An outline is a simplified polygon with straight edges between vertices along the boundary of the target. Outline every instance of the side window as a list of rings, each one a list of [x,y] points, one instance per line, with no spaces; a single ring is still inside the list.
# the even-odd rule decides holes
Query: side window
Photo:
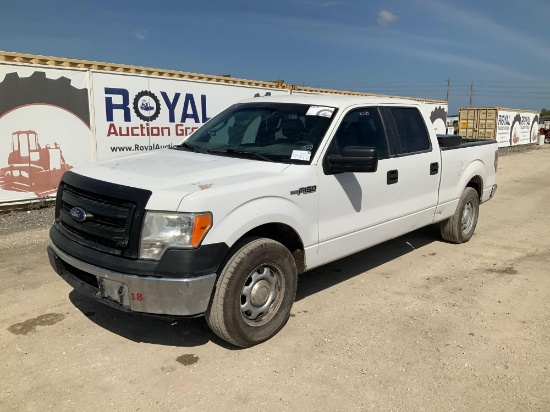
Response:
[[[390,110],[393,116],[397,130],[401,147],[401,154],[430,151],[431,145],[427,129],[423,119],[417,108],[409,108],[389,107]]]
[[[373,147],[377,148],[380,160],[389,156],[388,144],[384,127],[378,108],[374,107],[367,107],[365,108],[355,109],[348,113],[343,120],[335,136],[335,150],[339,155],[345,147],[352,146]]]

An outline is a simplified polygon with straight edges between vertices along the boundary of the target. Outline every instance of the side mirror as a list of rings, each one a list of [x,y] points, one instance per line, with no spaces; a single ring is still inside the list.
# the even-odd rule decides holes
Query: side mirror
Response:
[[[378,152],[377,148],[371,147],[350,146],[343,149],[342,154],[340,155],[328,155],[328,165],[331,173],[352,172],[376,172],[378,161]]]

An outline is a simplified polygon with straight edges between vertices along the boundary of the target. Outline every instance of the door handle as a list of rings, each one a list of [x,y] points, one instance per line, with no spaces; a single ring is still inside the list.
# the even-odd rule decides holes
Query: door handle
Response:
[[[391,170],[387,172],[387,184],[389,185],[394,184],[398,182],[398,170]]]
[[[430,175],[434,175],[438,174],[439,169],[439,165],[438,162],[435,162],[430,164]]]

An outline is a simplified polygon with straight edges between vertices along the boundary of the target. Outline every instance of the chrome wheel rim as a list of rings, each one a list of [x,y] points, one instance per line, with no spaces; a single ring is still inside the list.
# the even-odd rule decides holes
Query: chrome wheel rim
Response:
[[[476,210],[472,201],[469,201],[465,206],[462,216],[461,223],[462,234],[465,235],[470,232],[474,224],[476,216]]]
[[[251,326],[260,326],[265,324],[271,320],[279,310],[284,294],[285,284],[281,269],[274,265],[264,265],[259,266],[251,272],[245,281],[241,290],[240,303],[241,314],[245,322]]]

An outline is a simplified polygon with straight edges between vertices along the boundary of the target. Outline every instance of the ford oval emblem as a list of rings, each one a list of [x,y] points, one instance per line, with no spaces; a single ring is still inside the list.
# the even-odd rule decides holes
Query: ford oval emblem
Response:
[[[79,207],[73,207],[70,211],[70,215],[75,221],[79,222],[83,222],[87,220],[89,218],[93,216],[87,212],[83,208]]]

